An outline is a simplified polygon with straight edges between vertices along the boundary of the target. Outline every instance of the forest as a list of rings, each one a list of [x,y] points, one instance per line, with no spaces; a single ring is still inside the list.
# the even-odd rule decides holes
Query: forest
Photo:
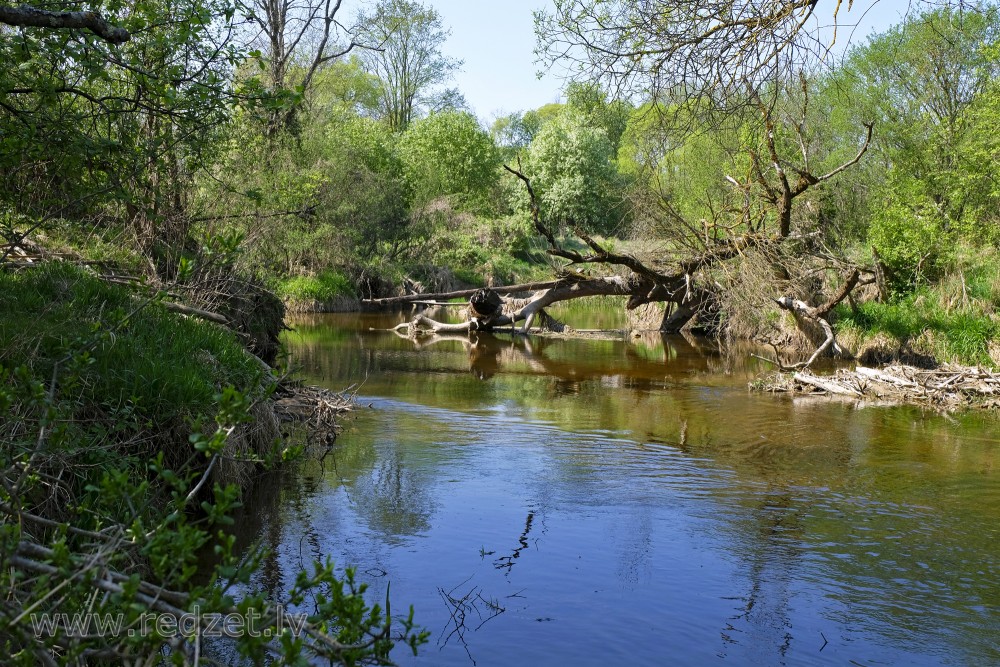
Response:
[[[382,0],[364,5],[336,0],[88,0],[0,6],[0,374],[1,556],[7,563],[0,580],[12,593],[0,609],[0,642],[23,665],[159,655],[162,636],[106,642],[59,635],[35,643],[26,624],[31,610],[102,607],[127,610],[126,625],[150,609],[173,613],[196,599],[219,613],[265,603],[204,582],[198,552],[215,549],[215,575],[236,584],[260,563],[241,559],[223,530],[246,474],[237,463],[272,463],[296,455],[302,444],[280,444],[268,411],[284,380],[278,344],[285,311],[350,310],[449,295],[457,291],[538,283],[544,290],[511,306],[496,324],[553,325],[541,309],[562,298],[618,297],[635,330],[694,331],[722,342],[753,341],[782,370],[831,355],[877,363],[956,363],[991,368],[1000,364],[1000,133],[1000,7],[988,2],[915,2],[901,23],[864,39],[816,26],[848,25],[868,5],[821,0],[739,0],[735,2],[556,0],[534,16],[539,66],[566,68],[560,101],[485,120],[472,113],[452,77],[463,64],[442,51],[451,30],[430,0]],[[384,661],[393,642],[423,643],[412,618],[391,626],[388,601],[370,606],[359,587],[326,564],[302,575],[295,596],[318,587],[325,591],[306,637],[247,641],[238,649],[252,659],[276,650],[289,663],[307,654],[351,663]],[[168,643],[179,660],[195,661],[190,642]],[[408,325],[414,335],[440,324],[424,318]]]
[[[551,279],[570,264],[602,263],[601,252],[634,257],[666,292],[686,287],[672,299],[697,315],[697,325],[714,335],[793,345],[774,300],[787,294],[818,307],[858,267],[863,289],[832,317],[857,347],[878,335],[945,361],[988,362],[996,293],[993,251],[999,239],[993,172],[997,13],[993,6],[925,7],[891,29],[831,55],[822,53],[802,27],[783,51],[756,38],[755,52],[736,60],[740,45],[706,42],[686,57],[661,51],[630,66],[627,51],[657,40],[681,39],[642,22],[642,8],[623,2],[618,53],[586,47],[595,12],[566,4],[538,17],[539,58],[571,60],[578,71],[558,102],[482,122],[465,108],[461,92],[448,86],[459,63],[440,52],[449,30],[432,6],[388,1],[351,16],[337,2],[242,7],[198,3],[143,7],[118,21],[131,38],[121,45],[88,31],[7,31],[4,60],[17,64],[4,74],[3,226],[9,254],[31,238],[159,280],[173,280],[180,265],[224,264],[260,282],[295,308],[321,308],[340,297],[374,298]],[[532,220],[532,200],[506,164],[530,180],[544,232]],[[696,64],[715,58],[719,72],[697,71]],[[804,27],[806,9],[789,10]]]

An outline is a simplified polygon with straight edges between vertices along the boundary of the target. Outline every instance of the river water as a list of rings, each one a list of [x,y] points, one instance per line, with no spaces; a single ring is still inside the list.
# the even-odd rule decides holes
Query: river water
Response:
[[[418,344],[383,330],[405,316],[352,314],[309,317],[295,321],[286,343],[307,380],[339,390],[356,383],[362,404],[327,457],[308,461],[266,484],[240,522],[241,536],[259,539],[273,550],[256,584],[273,592],[288,588],[299,566],[330,555],[338,564],[353,564],[378,601],[390,586],[394,614],[412,603],[417,622],[433,634],[415,659],[406,648],[393,655],[400,664],[460,666],[561,665],[1000,665],[1000,419],[995,413],[946,417],[907,407],[882,407],[748,392],[747,382],[766,369],[694,339],[654,335],[616,340],[574,340],[480,336],[475,346],[461,338]]]

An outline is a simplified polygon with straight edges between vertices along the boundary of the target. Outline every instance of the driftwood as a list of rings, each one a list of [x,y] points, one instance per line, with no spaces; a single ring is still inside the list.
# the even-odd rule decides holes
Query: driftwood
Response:
[[[793,379],[800,384],[817,388],[825,392],[841,395],[858,396],[863,395],[858,390],[845,386],[840,383],[807,373],[797,372],[793,375]]]
[[[1000,373],[984,368],[946,364],[931,370],[902,365],[894,365],[880,369],[858,366],[853,369],[841,369],[830,375],[819,376],[805,371],[774,375],[754,382],[751,386],[759,390],[809,395],[826,394],[846,396],[858,399],[873,399],[881,402],[923,404],[947,410],[976,405],[1000,407]]]
[[[506,327],[517,333],[526,334],[530,329],[535,318],[542,315],[544,308],[558,302],[588,296],[606,295],[611,296],[625,296],[633,294],[635,281],[619,276],[600,278],[578,279],[565,279],[555,282],[552,287],[536,293],[526,300],[500,301],[503,312],[496,310],[488,317],[477,316],[476,304],[470,303],[470,319],[460,323],[441,323],[422,315],[418,315],[408,322],[401,323],[391,330],[397,331],[405,330],[411,335],[421,335],[435,333],[454,333],[474,331],[491,331]],[[525,322],[519,329],[515,329],[515,324]],[[485,290],[477,290],[474,295]]]

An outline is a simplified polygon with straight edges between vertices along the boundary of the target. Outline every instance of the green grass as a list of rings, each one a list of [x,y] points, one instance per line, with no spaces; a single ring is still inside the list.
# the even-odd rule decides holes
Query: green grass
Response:
[[[941,308],[939,291],[925,289],[900,301],[886,304],[871,302],[860,305],[856,313],[845,306],[838,307],[837,320],[839,330],[852,330],[864,340],[881,333],[889,335],[901,343],[911,343],[922,338],[927,349],[917,351],[930,353],[940,361],[954,361],[959,363],[993,365],[989,350],[990,342],[1000,339],[1000,324],[985,303],[952,310]]]
[[[52,250],[75,253],[91,261],[108,263],[128,271],[142,274],[145,264],[140,254],[135,251],[128,239],[129,235],[122,226],[89,227],[69,220],[53,220],[46,224],[37,235],[44,246]]]
[[[356,297],[356,289],[350,280],[338,271],[327,270],[315,276],[296,276],[282,280],[277,287],[278,296],[288,299],[307,301],[311,300],[323,302],[331,300],[337,297]]]
[[[1000,252],[990,248],[972,248],[961,246],[954,251],[955,262],[938,281],[884,304],[872,302],[861,304],[855,313],[844,303],[837,308],[837,327],[840,332],[851,334],[864,341],[879,335],[888,335],[919,353],[933,355],[937,360],[968,364],[996,365],[996,344],[1000,342]],[[990,355],[990,344],[994,345],[994,357]]]
[[[128,410],[137,425],[176,424],[191,416],[214,413],[215,396],[226,384],[246,391],[259,385],[260,366],[246,354],[236,336],[220,326],[171,314],[154,302],[136,310],[142,300],[124,287],[110,285],[67,263],[54,262],[35,269],[0,273],[0,309],[5,315],[0,321],[0,364],[7,368],[26,366],[34,377],[47,384],[54,364],[98,338],[85,368],[79,371],[80,386],[73,399],[88,413],[110,414]]]

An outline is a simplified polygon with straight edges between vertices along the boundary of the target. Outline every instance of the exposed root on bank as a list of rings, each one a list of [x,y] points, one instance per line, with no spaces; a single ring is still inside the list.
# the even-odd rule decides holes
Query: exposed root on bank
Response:
[[[838,395],[860,400],[869,399],[884,403],[928,405],[943,410],[951,410],[974,406],[985,407],[1000,407],[1000,373],[982,368],[946,364],[931,370],[902,365],[894,365],[880,369],[858,366],[853,369],[841,369],[829,376],[819,376],[806,371],[800,371],[789,374],[774,374],[755,381],[750,385],[754,390],[810,395]]]

